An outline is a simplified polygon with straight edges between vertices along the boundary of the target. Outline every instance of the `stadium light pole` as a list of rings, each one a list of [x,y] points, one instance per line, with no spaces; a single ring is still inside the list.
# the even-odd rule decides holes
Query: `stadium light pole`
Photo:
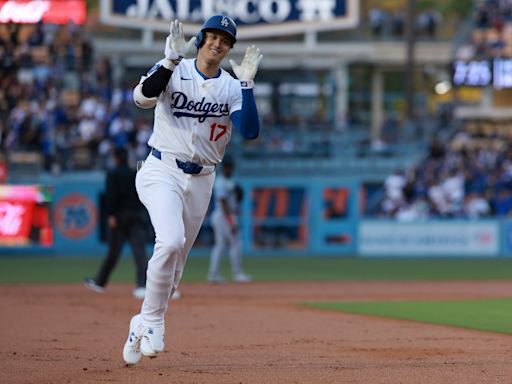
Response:
[[[406,35],[406,57],[405,80],[406,117],[410,121],[414,120],[415,110],[414,100],[415,96],[414,72],[415,62],[414,55],[416,39],[415,32],[416,6],[416,0],[407,0],[407,12]]]

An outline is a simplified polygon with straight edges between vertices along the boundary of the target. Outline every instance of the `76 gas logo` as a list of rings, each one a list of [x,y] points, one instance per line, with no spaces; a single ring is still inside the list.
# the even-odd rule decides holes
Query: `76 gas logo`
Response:
[[[78,193],[74,193],[66,196],[57,203],[55,215],[56,219],[56,224],[58,229],[64,237],[75,240],[87,237],[93,230],[96,226],[97,222],[97,210],[95,204],[86,196]]]

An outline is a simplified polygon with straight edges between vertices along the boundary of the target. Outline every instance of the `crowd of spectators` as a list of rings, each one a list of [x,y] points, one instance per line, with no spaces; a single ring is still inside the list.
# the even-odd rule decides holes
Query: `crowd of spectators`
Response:
[[[134,85],[115,78],[111,62],[107,57],[97,57],[91,37],[85,27],[76,24],[58,25],[38,23],[34,25],[0,24],[0,150],[8,160],[11,154],[36,153],[42,156],[41,165],[45,170],[57,173],[62,171],[104,169],[112,166],[112,154],[114,147],[123,147],[128,150],[131,164],[146,157],[148,152],[147,142],[152,130],[152,117],[133,106],[132,91]],[[262,112],[263,124],[276,128],[265,132],[259,140],[240,146],[247,156],[283,155],[326,156],[328,143],[315,141],[306,142],[300,132],[307,133],[314,127],[314,131],[328,131],[332,125],[316,115],[310,119],[294,114],[283,116]]]
[[[104,169],[110,166],[112,149],[116,147],[126,147],[132,163],[145,157],[148,151],[147,142],[152,128],[151,116],[135,108],[132,101],[133,83],[123,82],[107,57],[98,57],[90,33],[85,27],[71,23],[58,25],[40,23],[36,24],[0,24],[0,156],[9,159],[13,153],[39,153],[43,159],[38,164],[47,171],[58,172],[72,170]],[[292,157],[325,158],[333,155],[333,144],[322,133],[326,132],[344,134],[342,127],[338,130],[336,124],[319,115],[276,114],[269,112],[261,114],[263,125],[273,128],[264,130],[259,140],[240,146],[246,157]],[[396,18],[403,18],[403,14],[399,11]]]
[[[497,123],[482,121],[478,122],[468,122],[448,141],[433,139],[428,156],[413,168],[406,170],[398,170],[387,177],[384,184],[385,196],[382,202],[380,214],[385,217],[391,217],[401,220],[411,220],[433,218],[478,218],[492,216],[503,217],[512,215],[512,122]]]
[[[65,25],[38,24],[33,25],[0,24],[0,148],[3,153],[40,152],[45,170],[57,172],[72,169],[103,169],[109,165],[113,147],[126,147],[134,160],[144,157],[147,153],[146,142],[151,130],[150,122],[143,117],[134,117],[131,99],[132,84],[119,84],[114,81],[111,63],[107,58],[96,57],[91,38],[83,27],[72,23]]]
[[[512,0],[480,0],[477,4],[474,19],[474,27],[471,32],[469,44],[463,45],[460,50],[460,55],[467,59],[486,59],[492,57],[512,57]]]
[[[400,8],[389,11],[376,7],[369,10],[368,17],[368,21],[373,37],[379,37],[388,36],[403,37],[405,33],[406,23],[407,22],[404,10]],[[418,38],[426,38],[431,39],[437,37],[438,28],[442,18],[440,13],[435,10],[428,9],[419,13],[416,18],[414,28],[415,33]]]

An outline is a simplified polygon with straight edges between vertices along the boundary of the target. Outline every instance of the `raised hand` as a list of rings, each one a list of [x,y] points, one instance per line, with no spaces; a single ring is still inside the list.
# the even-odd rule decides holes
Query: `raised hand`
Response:
[[[229,61],[232,67],[233,71],[237,78],[241,81],[245,81],[252,82],[258,70],[258,67],[263,57],[264,56],[260,54],[260,50],[253,45],[246,49],[246,52],[241,64],[239,65],[233,60]]]
[[[178,20],[172,20],[170,27],[170,32],[166,39],[165,50],[165,57],[169,60],[178,62],[185,56],[192,46],[194,46],[197,37],[193,37],[187,42],[184,37],[183,28],[182,23]]]

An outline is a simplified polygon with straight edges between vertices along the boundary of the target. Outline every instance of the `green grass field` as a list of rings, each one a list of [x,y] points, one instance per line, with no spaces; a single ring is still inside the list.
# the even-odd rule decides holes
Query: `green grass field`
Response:
[[[253,257],[244,260],[245,269],[257,281],[425,281],[457,281],[512,280],[512,260],[506,259],[375,259],[345,258],[318,258],[314,257],[290,258]],[[334,310],[367,315],[380,316],[438,324],[442,324],[495,332],[512,333],[512,299],[491,299],[493,300],[377,302],[307,303],[307,305],[328,310]],[[11,256],[0,258],[0,284],[61,283],[81,283],[85,276],[94,276],[101,263],[102,258],[67,258]],[[207,257],[191,257],[186,265],[183,282],[205,282],[209,261]],[[134,268],[131,258],[126,257],[121,260],[112,277],[110,282],[130,283],[134,281]],[[221,270],[225,276],[229,276],[229,265],[225,259]]]
[[[311,303],[305,304],[317,308],[333,310],[351,313],[385,317],[416,321],[420,322],[454,326],[479,330],[512,334],[512,298],[502,298],[504,299],[444,301],[410,301],[388,302],[355,302],[333,303]]]
[[[292,258],[284,257],[253,257],[244,259],[245,269],[258,281],[333,281],[360,280],[364,281],[381,280],[409,281],[420,280],[512,280],[512,259],[378,259],[311,257]],[[94,275],[102,262],[102,258],[69,258],[10,256],[12,257],[0,257],[0,283],[66,283],[81,282],[84,277]],[[184,281],[193,282],[205,282],[209,260],[205,257],[191,257],[187,263],[184,275]],[[126,257],[121,260],[112,277],[112,282],[133,282],[134,268],[131,258]],[[224,259],[223,274],[229,276],[229,266]]]

